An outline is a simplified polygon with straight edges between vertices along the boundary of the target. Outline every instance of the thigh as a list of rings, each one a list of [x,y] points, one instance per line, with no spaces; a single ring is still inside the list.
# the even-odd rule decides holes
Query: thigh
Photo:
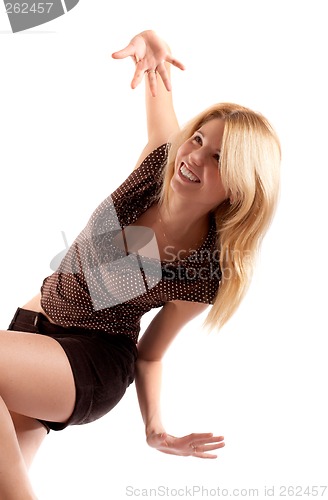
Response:
[[[67,357],[61,345],[53,338],[38,334],[33,334],[14,331],[0,331],[0,394],[10,411],[30,417],[52,421],[65,422],[73,412],[75,401],[75,386],[72,371]]]

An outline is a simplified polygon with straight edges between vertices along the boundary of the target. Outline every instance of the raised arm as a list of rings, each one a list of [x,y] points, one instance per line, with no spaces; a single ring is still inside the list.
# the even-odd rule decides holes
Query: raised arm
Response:
[[[166,433],[161,420],[160,409],[160,397],[162,362],[162,358],[169,345],[180,330],[187,322],[205,310],[208,305],[184,301],[174,301],[166,304],[153,320],[142,337],[138,345],[138,358],[136,368],[136,384],[140,408],[145,425],[147,443],[161,452],[184,456],[194,456],[200,458],[217,458],[209,451],[224,447],[223,436],[215,436],[211,433],[194,433],[178,438]]]
[[[174,108],[171,89],[170,72],[170,64],[184,70],[183,64],[172,57],[170,49],[166,42],[160,39],[154,31],[149,30],[136,35],[131,41],[128,46],[112,55],[116,59],[120,59],[128,57],[132,57],[135,63],[135,72],[131,85],[132,89],[137,87],[145,75],[146,103],[148,142],[141,154],[137,164],[138,167],[143,159],[152,151],[161,145],[169,141],[171,136],[180,129]]]

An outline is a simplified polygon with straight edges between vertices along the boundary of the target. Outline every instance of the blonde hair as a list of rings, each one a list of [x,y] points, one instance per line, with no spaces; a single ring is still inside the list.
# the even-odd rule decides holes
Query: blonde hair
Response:
[[[253,273],[254,265],[261,242],[270,224],[275,211],[279,190],[279,169],[281,154],[279,141],[272,127],[262,115],[247,108],[232,103],[222,103],[210,107],[190,121],[173,139],[168,155],[168,161],[163,173],[163,185],[160,197],[160,203],[167,203],[169,198],[169,187],[173,174],[176,155],[179,147],[205,123],[213,119],[221,119],[225,121],[220,158],[220,166],[222,183],[230,199],[223,202],[214,211],[217,230],[217,248],[220,253],[220,262],[222,278],[214,303],[204,323],[209,327],[221,327],[233,314],[240,304],[247,290]]]

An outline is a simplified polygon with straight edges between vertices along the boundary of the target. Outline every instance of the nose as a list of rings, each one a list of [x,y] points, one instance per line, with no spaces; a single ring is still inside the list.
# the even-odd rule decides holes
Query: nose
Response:
[[[202,147],[197,149],[192,151],[189,155],[189,160],[191,165],[195,165],[196,166],[201,167],[204,165],[205,161],[205,153]]]

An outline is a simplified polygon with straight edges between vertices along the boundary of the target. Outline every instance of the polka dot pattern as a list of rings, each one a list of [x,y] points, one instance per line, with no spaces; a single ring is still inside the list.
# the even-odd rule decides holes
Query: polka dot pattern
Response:
[[[161,261],[131,253],[127,255],[123,245],[116,244],[124,228],[135,222],[141,214],[157,201],[161,182],[161,174],[167,160],[168,145],[163,145],[151,153],[136,170],[135,169],[119,188],[102,202],[94,212],[86,226],[73,243],[56,271],[44,280],[41,289],[41,304],[46,313],[56,323],[62,326],[73,326],[104,331],[113,334],[125,334],[137,343],[140,327],[140,318],[151,309],[160,307],[170,300],[184,300],[212,304],[218,289],[221,275],[215,244],[216,236],[216,225],[213,217],[206,238],[201,246],[184,259],[171,261]]]

